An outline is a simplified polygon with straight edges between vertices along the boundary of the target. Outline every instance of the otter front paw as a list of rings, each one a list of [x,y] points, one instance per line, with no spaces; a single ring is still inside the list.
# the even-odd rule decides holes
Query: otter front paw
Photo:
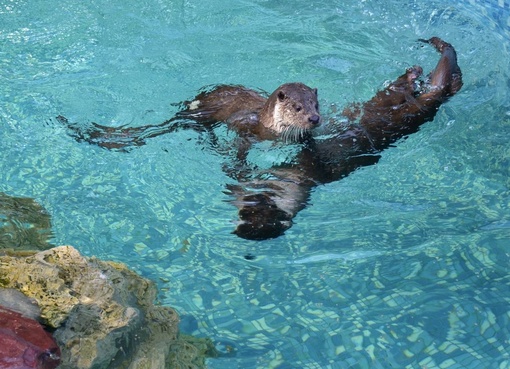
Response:
[[[290,228],[292,224],[292,216],[288,213],[278,207],[275,202],[271,197],[274,194],[266,192],[244,196],[241,201],[242,205],[239,211],[239,217],[241,221],[233,233],[244,239],[255,240],[263,240],[277,237],[283,234],[286,230]]]

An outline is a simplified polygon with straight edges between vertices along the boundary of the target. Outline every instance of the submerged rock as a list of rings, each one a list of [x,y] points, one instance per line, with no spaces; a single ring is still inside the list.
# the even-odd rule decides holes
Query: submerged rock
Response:
[[[27,296],[36,300],[41,312],[40,317],[43,323],[54,329],[53,335],[61,349],[61,364],[58,369],[117,368],[139,369],[180,367],[199,368],[204,366],[205,353],[214,353],[210,340],[203,340],[202,345],[192,345],[179,337],[178,328],[179,319],[177,313],[169,307],[154,305],[156,289],[153,283],[126,268],[123,264],[102,261],[95,258],[85,258],[71,246],[62,246],[26,256],[6,255],[0,257],[0,287],[17,289]],[[186,352],[194,351],[193,355],[178,356],[179,347],[186,347]]]
[[[49,241],[52,236],[50,215],[41,205],[31,198],[10,196],[4,193],[0,192],[0,249],[9,248],[17,250],[43,250],[48,249],[54,246]]]
[[[44,330],[40,323],[33,319],[6,308],[0,307],[0,369],[52,369],[57,367],[60,362],[60,350],[52,336]]]

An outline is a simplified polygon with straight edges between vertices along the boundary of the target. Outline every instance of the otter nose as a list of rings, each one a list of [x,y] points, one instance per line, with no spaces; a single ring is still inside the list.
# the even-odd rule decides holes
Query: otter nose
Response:
[[[320,121],[320,116],[318,115],[313,115],[308,118],[309,122],[315,125],[319,123]]]

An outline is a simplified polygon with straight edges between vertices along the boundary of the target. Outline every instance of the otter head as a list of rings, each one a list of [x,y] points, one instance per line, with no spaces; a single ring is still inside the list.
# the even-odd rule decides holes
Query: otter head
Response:
[[[320,125],[321,119],[317,95],[317,89],[313,89],[301,83],[288,83],[281,86],[271,94],[261,114],[261,121],[264,126],[276,132],[280,136],[286,139],[297,140],[304,136],[312,129]]]

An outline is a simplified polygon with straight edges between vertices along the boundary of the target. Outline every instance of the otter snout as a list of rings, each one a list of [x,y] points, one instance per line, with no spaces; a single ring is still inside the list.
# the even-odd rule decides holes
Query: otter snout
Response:
[[[319,125],[321,120],[321,117],[319,115],[315,114],[308,118],[308,121],[314,125]]]

